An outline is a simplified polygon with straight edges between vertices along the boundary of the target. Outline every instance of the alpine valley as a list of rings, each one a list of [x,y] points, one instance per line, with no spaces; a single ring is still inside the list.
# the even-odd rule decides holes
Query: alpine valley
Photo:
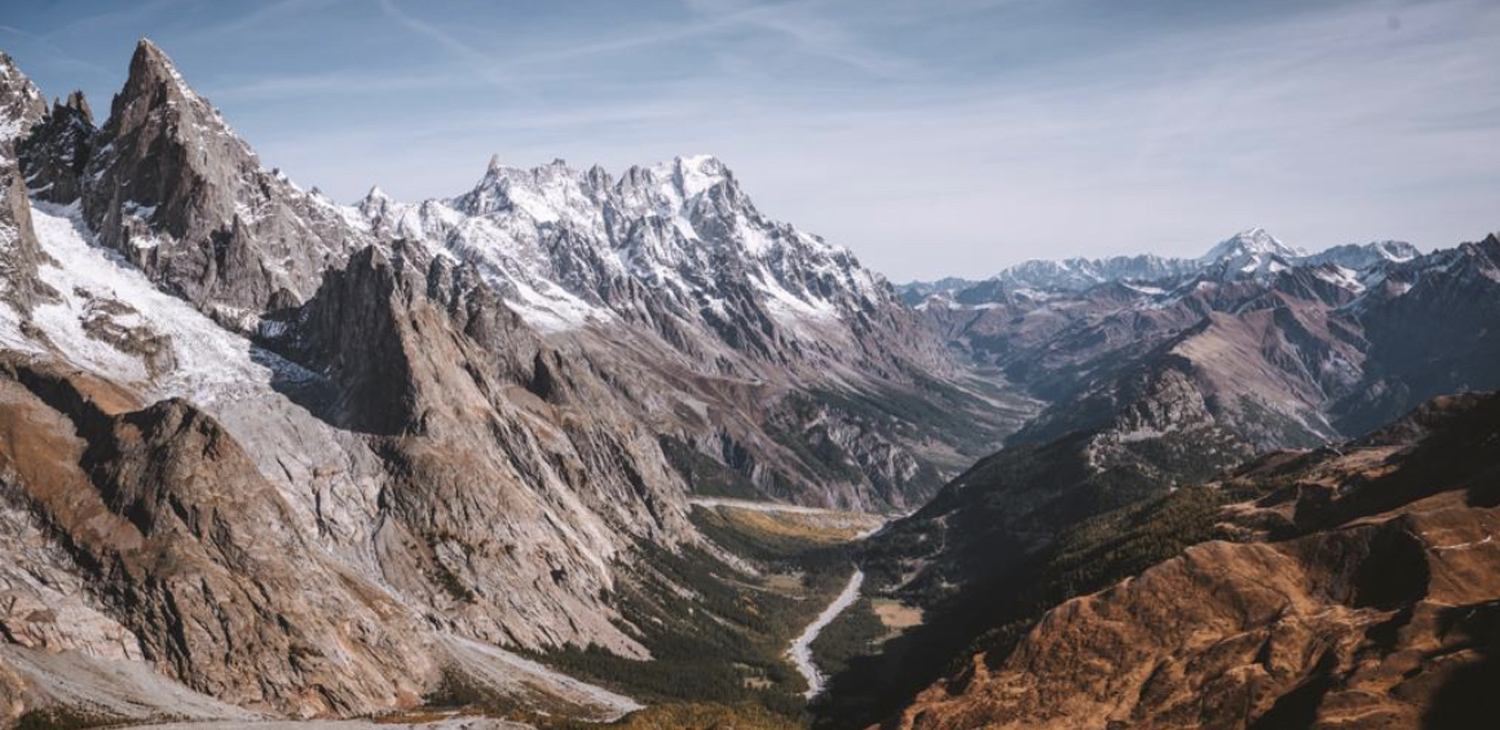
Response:
[[[761,212],[723,161],[702,155],[616,172],[557,163],[524,170],[491,159],[472,188],[442,200],[396,201],[377,188],[347,206],[263,166],[253,149],[150,41],[141,40],[102,119],[79,91],[50,103],[7,55],[0,63],[0,728],[162,727],[829,728],[1239,728],[1490,727],[1500,712],[1500,395],[1500,236],[1429,252],[1395,240],[1305,252],[1251,228],[1190,259],[1141,256],[1025,262],[988,279],[892,285],[844,249]]]

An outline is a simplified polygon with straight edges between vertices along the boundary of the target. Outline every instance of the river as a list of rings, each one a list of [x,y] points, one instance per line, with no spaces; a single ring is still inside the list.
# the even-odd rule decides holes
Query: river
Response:
[[[802,633],[792,644],[788,653],[798,671],[807,680],[808,688],[804,696],[810,700],[822,692],[827,679],[814,662],[811,650],[811,644],[828,625],[859,598],[861,587],[865,577],[864,573],[856,568],[844,589]]]

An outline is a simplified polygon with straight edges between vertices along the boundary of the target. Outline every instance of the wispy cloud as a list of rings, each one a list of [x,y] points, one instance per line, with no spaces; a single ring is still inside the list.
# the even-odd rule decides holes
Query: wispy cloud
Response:
[[[390,94],[415,90],[426,90],[463,87],[465,80],[452,74],[431,73],[400,76],[385,73],[339,72],[263,76],[238,82],[215,84],[207,88],[209,95],[217,102],[244,102],[312,98],[363,96],[374,94]]]
[[[461,40],[454,34],[435,25],[419,19],[400,10],[394,0],[380,0],[379,4],[385,14],[416,35],[438,44],[464,63],[470,72],[490,85],[508,91],[517,91],[519,87],[495,68],[495,59],[488,54]]]

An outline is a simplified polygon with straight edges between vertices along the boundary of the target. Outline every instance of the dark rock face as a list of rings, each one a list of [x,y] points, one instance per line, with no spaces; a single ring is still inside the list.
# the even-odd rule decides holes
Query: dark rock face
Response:
[[[22,168],[26,171],[27,183],[32,195],[41,199],[65,205],[79,199],[84,192],[83,175],[92,151],[94,140],[98,133],[90,107],[80,91],[73,91],[64,103],[54,104],[51,110],[17,145]]]
[[[337,385],[337,398],[325,412],[332,424],[363,433],[394,435],[420,428],[416,388],[409,356],[402,341],[398,320],[413,304],[408,298],[417,282],[400,279],[408,273],[401,258],[394,264],[372,247],[354,255],[343,269],[329,271],[322,288],[304,308],[283,313],[292,320],[288,324],[272,319],[262,323],[263,329],[282,329],[277,334],[289,344],[282,351],[296,361],[330,376]]]
[[[384,436],[425,434],[434,424],[431,413],[452,387],[452,367],[471,373],[458,381],[478,388],[484,400],[496,397],[496,390],[507,384],[518,384],[547,402],[567,403],[575,373],[471,269],[442,258],[430,259],[420,250],[398,241],[390,255],[373,246],[356,253],[343,268],[329,271],[320,290],[304,305],[271,313],[260,324],[265,341],[289,358],[329,377],[338,395],[323,413],[339,427]],[[434,361],[429,354],[434,329],[461,348],[458,362]]]

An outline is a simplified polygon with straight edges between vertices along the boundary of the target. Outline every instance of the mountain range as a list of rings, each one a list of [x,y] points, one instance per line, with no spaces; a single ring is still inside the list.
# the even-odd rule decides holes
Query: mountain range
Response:
[[[733,726],[908,727],[1284,727],[1297,712],[1407,724],[1480,699],[1466,687],[1493,675],[1494,527],[1493,459],[1500,380],[1500,237],[1427,253],[1394,240],[1307,253],[1251,228],[1193,259],[1140,256],[1024,262],[982,282],[958,278],[894,287],[844,249],[761,212],[722,160],[696,155],[614,173],[557,162],[525,170],[491,159],[472,188],[446,198],[399,202],[377,188],[346,206],[269,168],[156,45],[142,40],[102,122],[78,91],[50,104],[9,57],[0,55],[0,657],[0,726],[73,727],[165,721],[250,722],[276,718],[422,717],[432,709],[462,708],[529,723],[612,722],[638,712],[730,713]],[[827,627],[853,646],[818,699],[819,677],[793,675],[784,648],[805,624]],[[873,614],[876,599],[927,617],[888,634]],[[822,601],[847,594],[852,613],[822,616]]]

